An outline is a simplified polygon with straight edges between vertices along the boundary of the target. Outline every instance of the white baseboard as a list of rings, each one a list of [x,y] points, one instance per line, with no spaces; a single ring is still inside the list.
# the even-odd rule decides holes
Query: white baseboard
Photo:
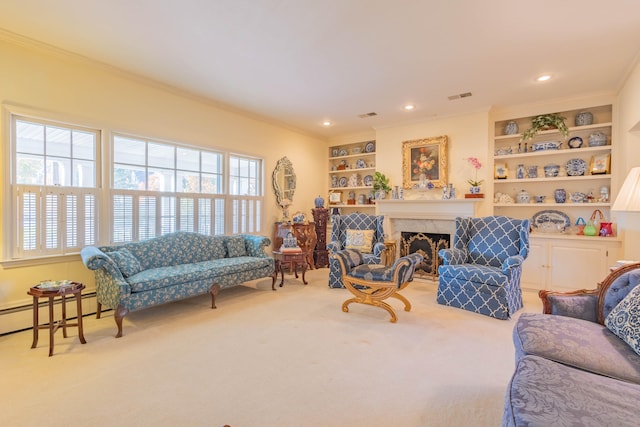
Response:
[[[0,314],[0,335],[33,328],[33,314],[32,305],[3,310]],[[96,298],[95,294],[82,296],[82,310],[84,317],[88,314],[95,314],[96,310]],[[45,298],[40,299],[39,323],[42,324],[48,322],[48,309]],[[67,317],[72,318],[77,317],[76,305],[75,298],[67,298]],[[61,316],[61,310],[60,299],[56,299],[54,305],[54,320],[60,320]]]

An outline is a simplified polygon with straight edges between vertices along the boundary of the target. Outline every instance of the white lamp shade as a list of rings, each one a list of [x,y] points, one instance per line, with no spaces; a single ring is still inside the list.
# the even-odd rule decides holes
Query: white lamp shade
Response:
[[[627,176],[612,207],[612,211],[635,212],[640,212],[640,167],[633,167]]]

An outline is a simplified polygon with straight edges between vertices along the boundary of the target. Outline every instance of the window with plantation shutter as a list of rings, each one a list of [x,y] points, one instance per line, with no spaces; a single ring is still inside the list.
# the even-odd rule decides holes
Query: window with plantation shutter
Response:
[[[180,145],[116,134],[113,138],[112,195],[113,199],[112,242],[117,243],[142,240],[179,230],[212,235],[239,233],[260,233],[261,220],[263,160],[244,156],[187,147]],[[118,199],[126,195],[132,201],[126,206]]]
[[[12,236],[6,251],[11,259],[15,259],[76,253],[85,245],[93,244],[98,240],[97,213],[96,209],[99,193],[97,187],[97,154],[99,150],[100,131],[79,126],[47,121],[11,114],[10,119],[11,133],[10,148],[11,174],[10,178],[12,213],[10,222],[4,225],[13,231],[6,234]]]

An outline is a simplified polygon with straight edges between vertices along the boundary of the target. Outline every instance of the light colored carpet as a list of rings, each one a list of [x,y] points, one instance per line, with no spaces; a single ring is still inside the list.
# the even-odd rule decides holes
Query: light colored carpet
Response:
[[[413,304],[412,312],[403,312],[401,302],[392,300],[399,322],[391,324],[386,310],[352,303],[349,314],[341,311],[341,303],[351,295],[346,290],[327,288],[328,268],[307,272],[308,286],[287,275],[284,288],[272,293],[269,278],[222,291],[215,310],[209,309],[210,299],[207,295],[129,314],[125,319],[123,338],[114,339],[116,328],[110,312],[100,320],[85,316],[86,345],[80,344],[74,327],[66,340],[58,330],[54,357],[48,358],[48,332],[42,331],[38,348],[31,349],[31,330],[0,337],[0,366],[2,378],[0,424],[7,426],[197,426],[265,427],[276,426],[500,426],[505,389],[515,366],[511,334],[515,319],[502,321],[435,303],[436,283],[418,279],[402,292]],[[525,312],[541,312],[541,305],[535,293],[525,291]]]

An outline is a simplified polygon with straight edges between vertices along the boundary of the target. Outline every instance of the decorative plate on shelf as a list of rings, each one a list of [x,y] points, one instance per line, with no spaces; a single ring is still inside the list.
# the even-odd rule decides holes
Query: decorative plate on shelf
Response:
[[[363,180],[364,185],[367,186],[373,186],[373,176],[371,175],[366,175]]]
[[[346,177],[341,177],[339,181],[340,185],[340,187],[347,187],[347,185],[348,181]]]
[[[348,155],[348,153],[346,149],[341,149],[339,152],[339,156],[344,156]]]
[[[362,159],[358,159],[356,162],[356,168],[365,168],[367,167],[366,162]]]
[[[587,166],[586,162],[584,160],[577,158],[568,160],[565,166],[567,175],[572,176],[581,176],[585,174]]]
[[[542,232],[562,232],[571,225],[569,217],[561,211],[555,210],[542,210],[533,215],[532,220],[532,226]]]
[[[365,147],[364,151],[367,153],[371,153],[375,151],[375,145],[373,141],[369,141],[365,146]]]

